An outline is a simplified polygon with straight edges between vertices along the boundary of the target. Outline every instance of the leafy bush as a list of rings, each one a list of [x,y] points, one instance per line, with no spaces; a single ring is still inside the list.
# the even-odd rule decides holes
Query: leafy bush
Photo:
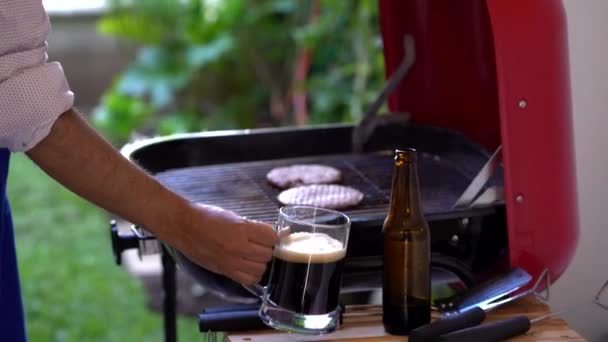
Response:
[[[347,121],[357,120],[381,86],[384,78],[382,49],[380,40],[376,1],[292,0],[149,0],[143,1],[111,0],[111,9],[99,22],[100,32],[138,45],[137,59],[118,76],[94,112],[93,121],[115,143],[124,143],[134,131],[144,134],[170,134],[178,132]]]

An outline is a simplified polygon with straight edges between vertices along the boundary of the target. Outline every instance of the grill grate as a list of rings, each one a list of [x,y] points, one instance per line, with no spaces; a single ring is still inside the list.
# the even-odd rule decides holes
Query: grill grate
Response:
[[[268,183],[265,176],[272,168],[300,163],[317,163],[335,167],[342,171],[343,179],[341,184],[354,187],[366,195],[358,206],[343,211],[356,222],[357,218],[368,217],[384,218],[388,209],[393,171],[393,154],[375,154],[344,154],[226,164],[183,168],[164,171],[155,175],[160,182],[191,201],[215,205],[235,212],[246,217],[266,222],[275,222],[280,204],[276,198],[281,191]],[[471,178],[455,164],[426,153],[419,153],[418,163],[423,209],[426,215],[450,213],[452,206],[470,182]]]

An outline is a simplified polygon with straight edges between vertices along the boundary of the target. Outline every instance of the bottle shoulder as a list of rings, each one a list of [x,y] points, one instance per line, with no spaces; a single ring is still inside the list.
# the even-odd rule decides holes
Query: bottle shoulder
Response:
[[[423,215],[408,215],[390,214],[385,218],[383,225],[383,231],[395,231],[410,230],[414,231],[423,230],[429,230],[428,224]]]
[[[422,222],[409,223],[399,222],[387,222],[383,227],[383,234],[386,238],[394,240],[421,240],[428,239],[430,235],[430,230],[426,222],[422,221]]]

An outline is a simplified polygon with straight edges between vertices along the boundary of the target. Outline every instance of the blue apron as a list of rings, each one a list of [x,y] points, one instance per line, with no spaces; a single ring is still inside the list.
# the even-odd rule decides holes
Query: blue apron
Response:
[[[6,194],[6,184],[10,153],[7,149],[0,149],[0,257],[0,341],[15,342],[26,341],[25,325],[21,297],[14,238],[10,209]]]

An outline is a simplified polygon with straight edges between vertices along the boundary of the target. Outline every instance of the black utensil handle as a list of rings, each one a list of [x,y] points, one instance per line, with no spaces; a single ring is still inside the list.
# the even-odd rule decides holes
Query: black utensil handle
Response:
[[[529,318],[525,316],[518,316],[512,318],[469,328],[440,336],[438,341],[445,342],[467,342],[471,341],[478,342],[497,342],[526,333],[529,329],[531,324]]]
[[[409,342],[426,342],[435,340],[442,335],[460,330],[478,325],[484,320],[486,316],[485,311],[478,307],[472,309],[449,317],[445,317],[431,323],[418,328],[411,331],[409,337]]]
[[[203,313],[199,314],[199,331],[203,332],[210,331],[233,331],[256,330],[268,329],[268,328],[259,317],[257,309],[248,309],[250,310],[227,311],[221,312]]]
[[[222,306],[205,308],[200,312],[203,314],[211,314],[228,312],[241,311],[258,311],[260,307],[260,304],[234,304],[232,305]]]

